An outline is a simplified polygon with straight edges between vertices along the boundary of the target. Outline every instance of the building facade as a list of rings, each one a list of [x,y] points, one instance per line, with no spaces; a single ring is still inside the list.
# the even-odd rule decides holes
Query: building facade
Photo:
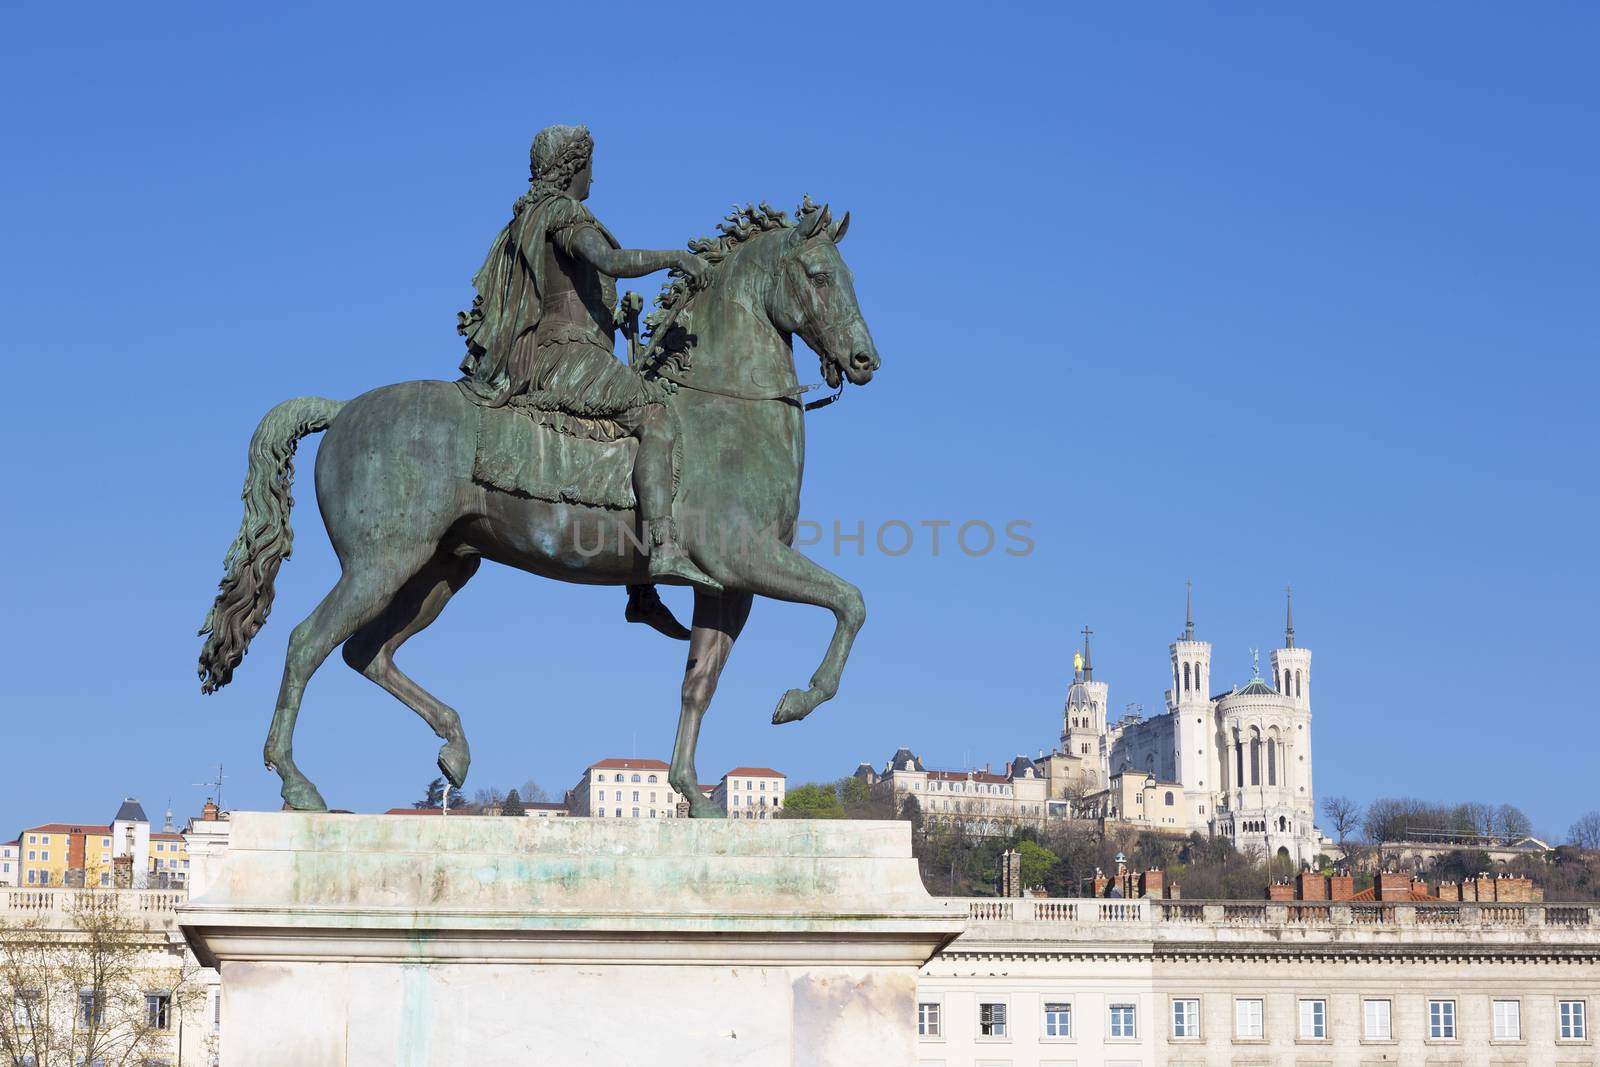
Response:
[[[660,760],[608,758],[596,762],[586,769],[582,778],[567,794],[567,810],[574,816],[604,818],[675,818],[680,797],[666,779],[670,765]]]
[[[3,883],[27,887],[72,886],[138,888],[180,887],[188,883],[189,859],[183,836],[171,829],[170,818],[164,830],[152,831],[138,800],[124,799],[110,825],[47,823],[22,830],[15,845],[15,881]],[[118,882],[117,871],[119,864],[125,869],[124,884]],[[9,861],[0,856],[0,867]]]
[[[1005,768],[1005,773],[995,773],[992,769],[946,770],[928,769],[909,748],[901,747],[887,762],[880,773],[864,762],[854,774],[876,792],[891,800],[897,812],[913,802],[930,825],[958,823],[973,834],[1002,834],[1022,825],[1038,825],[1045,819],[1050,795],[1047,776],[1033,760],[1019,754]]]
[[[922,969],[916,1014],[920,1067],[1268,1067],[1365,1067],[1380,1064],[1480,1067],[1595,1067],[1594,1012],[1600,1005],[1600,908],[1592,905],[1338,902],[1289,903],[1134,900],[992,900],[951,901],[970,915],[967,930]]]
[[[726,773],[712,791],[711,797],[729,818],[761,819],[776,818],[782,809],[786,778],[781,772],[766,767],[737,767]]]

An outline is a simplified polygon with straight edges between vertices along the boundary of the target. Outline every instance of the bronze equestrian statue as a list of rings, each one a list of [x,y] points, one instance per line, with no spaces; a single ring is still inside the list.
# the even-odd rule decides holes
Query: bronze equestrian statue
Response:
[[[325,810],[324,798],[293,763],[292,732],[310,676],[341,643],[345,661],[417,712],[442,740],[439,768],[459,788],[471,761],[458,714],[397,669],[393,654],[408,638],[430,625],[485,558],[563,582],[630,587],[629,617],[671,634],[676,624],[650,588],[655,581],[694,587],[692,627],[669,781],[699,818],[721,814],[700,792],[693,758],[701,721],[756,595],[828,608],[836,619],[831,643],[807,687],[784,693],[771,721],[795,722],[835,695],[851,645],[866,616],[861,592],[792,548],[804,459],[804,406],[791,350],[795,333],[817,354],[830,387],[867,384],[881,364],[838,247],[850,221],[806,200],[794,219],[763,205],[734,210],[713,237],[690,241],[689,252],[624,251],[583,204],[592,174],[592,142],[583,128],[551,127],[533,142],[531,183],[475,280],[479,295],[460,323],[468,348],[461,381],[417,381],[382,387],[345,402],[305,396],[280,403],[263,418],[250,442],[243,525],[224,562],[226,573],[205,624],[199,670],[204,692],[226,685],[269,613],[277,570],[290,553],[292,458],[299,439],[326,430],[314,467],[318,504],[343,570],[337,584],[292,634],[264,758],[281,776],[283,801],[294,810]],[[672,272],[643,333],[637,332],[637,297],[616,303],[614,278]],[[610,352],[619,325],[635,358],[625,367]]]

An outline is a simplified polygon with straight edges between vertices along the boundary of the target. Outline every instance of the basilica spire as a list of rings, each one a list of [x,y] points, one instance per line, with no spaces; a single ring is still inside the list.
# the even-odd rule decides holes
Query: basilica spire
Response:
[[[1092,630],[1086,625],[1082,632],[1084,636],[1083,659],[1082,673],[1084,681],[1091,681],[1093,668],[1090,650],[1090,637]]]
[[[1293,617],[1292,610],[1292,587],[1286,587],[1286,617],[1285,648],[1295,648]]]
[[[1192,604],[1192,581],[1186,581],[1186,623],[1183,635],[1183,640],[1191,642],[1194,638],[1194,628]]]

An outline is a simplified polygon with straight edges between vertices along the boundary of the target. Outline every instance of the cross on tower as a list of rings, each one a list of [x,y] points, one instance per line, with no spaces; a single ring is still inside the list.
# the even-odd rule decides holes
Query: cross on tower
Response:
[[[1083,677],[1086,682],[1092,679],[1092,661],[1090,653],[1090,637],[1093,632],[1087,624],[1082,631],[1084,637],[1083,660]]]

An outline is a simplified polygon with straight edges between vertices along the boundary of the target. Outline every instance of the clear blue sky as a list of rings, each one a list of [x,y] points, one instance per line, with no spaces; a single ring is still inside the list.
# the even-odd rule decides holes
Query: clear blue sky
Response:
[[[833,778],[909,744],[933,765],[998,762],[1055,741],[1076,631],[1088,622],[1113,705],[1159,706],[1187,579],[1196,582],[1198,632],[1214,643],[1217,687],[1249,677],[1249,648],[1281,641],[1283,586],[1294,584],[1300,643],[1315,650],[1316,791],[1516,802],[1554,835],[1595,802],[1597,257],[1596,11],[1587,5],[1215,6],[919,8],[913,18],[873,5],[387,5],[363,15],[336,5],[12,7],[0,32],[1,319],[12,398],[4,424],[6,756],[0,826],[109,816],[123,793],[192,813],[209,766],[227,764],[229,806],[276,807],[278,781],[259,762],[287,635],[336,577],[302,452],[295,558],[282,569],[275,611],[230,688],[202,699],[193,672],[200,624],[237,525],[246,439],[267,407],[296,394],[347,397],[394,380],[453,376],[470,278],[525,182],[528,141],[548,122],[587,122],[599,141],[593,208],[627,244],[671,248],[708,229],[734,199],[793,205],[805,191],[853,214],[845,251],[885,365],[875,382],[812,418],[804,511],[819,522],[1028,519],[1037,548],[1028,557],[812,552],[865,590],[871,612],[838,698],[797,727],[768,725],[778,695],[809,677],[830,629],[822,611],[759,602],[704,727],[699,768],[707,781],[738,763],[772,764],[796,779]],[[468,788],[536,779],[558,796],[595,757],[669,753],[683,648],[621,621],[622,593],[560,586],[489,566],[402,658],[415,676],[462,711],[476,758]],[[437,742],[416,716],[334,658],[312,682],[298,736],[297,758],[335,806],[371,810],[412,801],[432,775]]]

